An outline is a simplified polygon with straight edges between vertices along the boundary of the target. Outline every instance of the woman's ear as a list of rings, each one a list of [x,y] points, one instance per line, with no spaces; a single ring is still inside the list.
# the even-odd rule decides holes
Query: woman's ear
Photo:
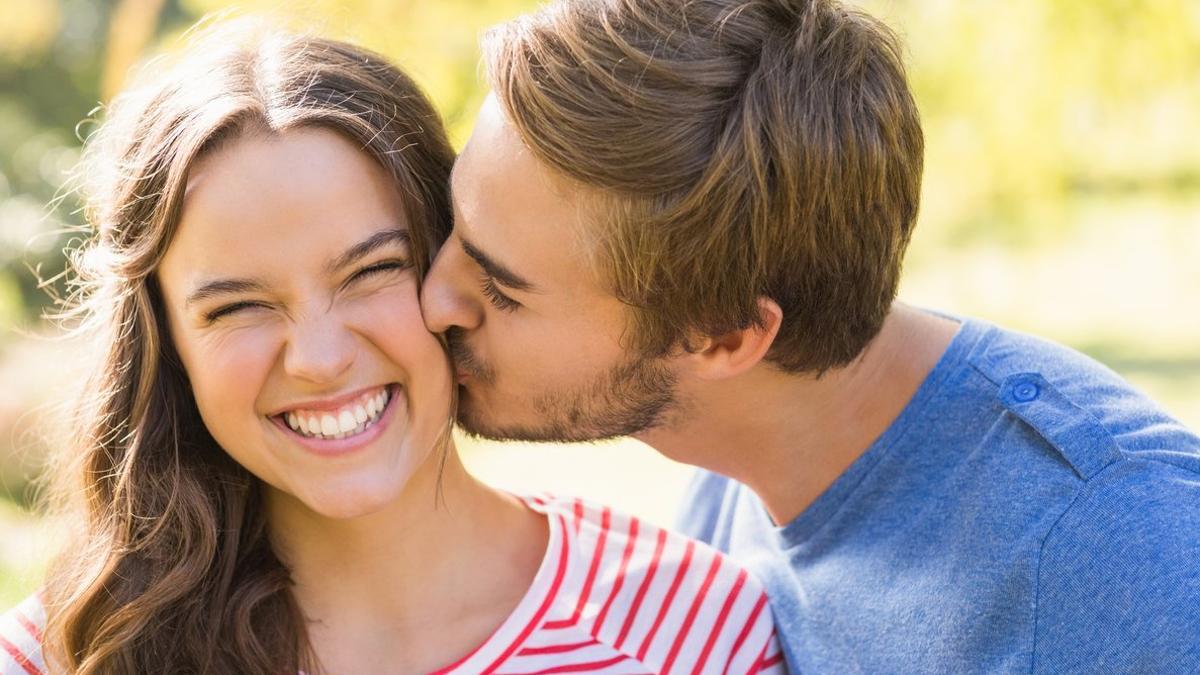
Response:
[[[759,321],[746,327],[715,336],[697,337],[689,342],[690,347],[684,357],[689,362],[692,373],[697,377],[708,380],[719,380],[734,377],[747,371],[762,361],[770,349],[778,333],[782,320],[782,309],[772,298],[760,296],[757,301]]]

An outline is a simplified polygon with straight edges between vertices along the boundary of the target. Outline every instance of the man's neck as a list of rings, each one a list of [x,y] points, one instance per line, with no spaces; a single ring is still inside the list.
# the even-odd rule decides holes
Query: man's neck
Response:
[[[959,327],[957,323],[897,303],[877,336],[855,363],[817,376],[785,374],[764,363],[736,379],[685,385],[680,393],[684,406],[678,420],[642,434],[638,437],[673,459],[729,476],[750,487],[762,500],[775,523],[786,524],[805,510],[894,422],[941,357]]]

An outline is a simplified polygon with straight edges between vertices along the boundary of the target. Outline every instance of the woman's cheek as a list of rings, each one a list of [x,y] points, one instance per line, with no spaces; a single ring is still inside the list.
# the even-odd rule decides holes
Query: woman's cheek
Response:
[[[264,387],[268,376],[281,353],[283,338],[278,326],[242,326],[206,336],[185,362],[197,402],[207,423],[209,416],[219,417],[214,423],[226,420],[226,413],[242,409],[254,412],[253,404]]]
[[[359,333],[367,336],[380,347],[388,345],[406,346],[406,351],[424,347],[430,344],[437,346],[437,340],[425,327],[414,283],[404,283],[362,298],[350,308],[350,319],[356,326]]]

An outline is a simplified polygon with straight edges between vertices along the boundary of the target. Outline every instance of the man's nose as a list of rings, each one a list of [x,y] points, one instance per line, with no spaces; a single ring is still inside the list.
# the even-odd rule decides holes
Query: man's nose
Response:
[[[284,368],[288,374],[299,379],[321,384],[336,382],[349,370],[356,356],[358,345],[352,331],[331,312],[295,324],[285,351]]]
[[[422,286],[421,299],[422,312],[428,330],[435,333],[443,333],[455,326],[467,329],[477,328],[482,323],[483,311],[477,291],[472,285],[475,279],[470,268],[474,264],[454,241],[450,241],[443,246],[435,258]]]

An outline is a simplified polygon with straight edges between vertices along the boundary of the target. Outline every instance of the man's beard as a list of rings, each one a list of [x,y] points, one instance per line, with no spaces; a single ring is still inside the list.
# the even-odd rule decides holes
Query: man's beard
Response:
[[[457,420],[460,427],[469,434],[491,440],[513,440],[539,442],[573,442],[601,440],[634,434],[662,424],[666,413],[676,405],[675,378],[657,359],[640,356],[611,368],[595,380],[573,389],[546,388],[533,394],[532,407],[538,421],[529,426],[494,420],[469,397],[462,386],[459,390]],[[494,386],[496,371],[476,358],[464,343],[461,329],[451,328],[446,335],[451,355],[457,368],[485,386]]]

